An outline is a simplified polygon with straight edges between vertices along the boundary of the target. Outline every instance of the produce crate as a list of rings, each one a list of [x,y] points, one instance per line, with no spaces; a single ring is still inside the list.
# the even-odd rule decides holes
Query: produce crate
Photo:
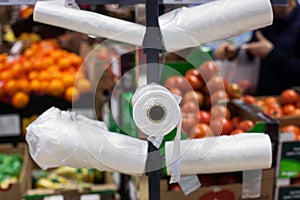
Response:
[[[18,182],[16,184],[10,185],[10,187],[6,190],[0,190],[0,199],[7,200],[18,200],[22,199],[22,197],[30,187],[31,185],[31,178],[29,175],[30,171],[31,173],[32,164],[31,159],[30,159],[27,145],[22,143],[19,143],[16,147],[12,145],[6,144],[4,144],[0,145],[0,152],[6,154],[21,154],[23,157],[22,171],[21,171]]]
[[[282,116],[277,118],[275,117],[271,119],[273,119],[277,121],[278,121],[279,127],[281,127],[292,124],[296,123],[300,123],[297,121],[300,121],[300,115],[284,115],[286,116]],[[255,96],[255,99],[260,100],[264,100],[269,96]],[[255,112],[263,112],[263,110],[261,110],[258,106],[254,105],[253,104],[253,109],[257,111]],[[279,102],[279,96],[274,96],[274,98],[276,98]]]
[[[56,196],[58,198],[56,199],[67,200],[80,200],[85,198],[88,199],[93,199],[98,200],[96,199],[107,200],[114,200],[118,194],[117,191],[117,186],[113,183],[112,176],[110,172],[105,172],[105,183],[101,184],[95,184],[87,188],[69,189],[29,189],[23,197],[24,200],[44,200],[52,197],[54,200]]]
[[[162,179],[160,183],[160,187],[161,191],[160,195],[161,199],[166,200],[180,199],[189,200],[208,200],[215,199],[238,200],[242,199],[242,185],[241,183],[221,185],[210,186],[206,187],[202,187],[198,189],[185,197],[184,193],[181,191],[168,191],[168,179]],[[254,199],[259,200],[273,200],[274,169],[268,169],[263,171],[261,190],[261,197]],[[143,175],[140,179],[140,200],[148,200],[148,177]]]

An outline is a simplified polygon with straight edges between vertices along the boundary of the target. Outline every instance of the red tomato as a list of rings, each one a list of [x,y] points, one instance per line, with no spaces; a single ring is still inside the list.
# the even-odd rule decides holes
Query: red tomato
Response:
[[[282,109],[284,115],[292,115],[293,111],[294,112],[296,108],[293,104],[287,104],[283,106]]]
[[[218,103],[223,101],[227,101],[229,98],[227,93],[225,92],[227,91],[221,90],[217,90],[219,91],[215,91],[212,95],[211,97],[211,101],[212,105],[214,105]]]
[[[263,112],[267,115],[273,118],[278,118],[282,117],[282,111],[279,105],[277,104],[273,104],[275,105],[270,105],[265,107]]]
[[[278,100],[274,97],[268,97],[264,99],[264,105],[267,106],[279,105],[279,104]]]
[[[204,80],[207,81],[218,71],[218,68],[214,61],[207,61],[203,63],[200,66],[200,67],[199,71]]]
[[[165,81],[164,86],[169,89],[174,88],[178,88],[183,91],[186,91],[192,89],[188,82],[184,77],[178,76],[172,76],[170,77]]]
[[[299,99],[299,95],[298,94],[295,90],[291,89],[287,89],[283,91],[280,95],[280,101],[282,105],[289,104],[296,104]]]
[[[174,88],[178,88],[178,85],[183,83],[183,78],[180,76],[172,76],[168,78],[167,78],[164,84],[165,87],[169,89]]]
[[[194,68],[190,69],[185,73],[185,76],[189,75],[193,75],[197,77],[197,78],[201,80],[202,78],[200,73],[199,70],[198,70]]]
[[[234,116],[231,120],[233,124],[234,128],[237,128],[238,124],[242,121],[242,118],[237,116],[235,118]]]
[[[192,113],[190,114],[198,113],[199,109],[199,107],[197,103],[198,102],[188,101],[186,103],[185,101],[181,109],[181,111],[184,113]]]
[[[254,97],[250,95],[244,95],[242,98],[243,101],[247,104],[251,105],[255,103],[256,103],[256,101],[255,97]]]
[[[224,119],[224,117],[228,119],[230,119],[231,115],[231,114],[229,110],[226,106],[222,105],[216,105],[212,107],[210,111],[211,117],[213,119],[219,117],[223,117]]]
[[[197,104],[201,107],[204,103],[204,97],[202,93],[197,91],[188,91],[184,94],[183,101],[185,103],[189,102],[191,101]]]
[[[254,127],[254,122],[250,120],[244,120],[238,123],[240,124],[236,125],[238,126],[236,127],[244,132],[247,132],[248,131]]]
[[[213,135],[212,131],[208,125],[204,123],[200,123],[196,125],[192,127],[192,128],[189,135],[190,135],[191,138],[203,138],[207,136],[211,136]]]
[[[200,79],[193,75],[186,75],[186,77],[185,75],[186,79],[194,90],[200,90],[201,86],[202,88],[203,83]]]
[[[183,132],[188,133],[189,133],[191,128],[198,123],[197,117],[195,115],[191,114],[183,114],[182,117],[182,126]]]
[[[240,134],[241,133],[245,133],[240,129],[233,129],[230,133],[230,135]]]
[[[228,94],[230,98],[240,98],[242,96],[243,92],[239,85],[236,83],[232,83],[230,84],[226,87],[226,91]]]
[[[231,131],[233,128],[232,122],[229,120],[223,117],[217,117],[211,121],[210,126],[213,131],[214,135],[229,135]]]
[[[223,78],[219,75],[215,75],[209,79],[208,84],[207,82],[207,87],[209,91],[211,94],[218,90],[224,90],[224,92],[226,87],[224,82],[225,82]]]
[[[182,91],[178,88],[174,88],[176,87],[168,89],[172,92],[172,93],[182,97],[183,95]]]
[[[211,117],[210,113],[206,111],[200,110],[199,113],[199,117],[198,115],[199,119],[199,123],[200,122],[208,124],[210,123]]]

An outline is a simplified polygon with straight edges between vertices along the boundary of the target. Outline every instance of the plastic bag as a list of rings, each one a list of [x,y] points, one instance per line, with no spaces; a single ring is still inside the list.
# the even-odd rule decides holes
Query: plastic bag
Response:
[[[52,168],[62,166],[67,166],[79,168],[94,168],[103,171],[118,171],[123,173],[136,175],[144,173],[147,156],[147,142],[131,137],[108,131],[103,122],[89,119],[74,112],[62,111],[53,107],[46,111],[31,124],[27,128],[26,140],[29,146],[30,154],[35,162],[43,169]]]

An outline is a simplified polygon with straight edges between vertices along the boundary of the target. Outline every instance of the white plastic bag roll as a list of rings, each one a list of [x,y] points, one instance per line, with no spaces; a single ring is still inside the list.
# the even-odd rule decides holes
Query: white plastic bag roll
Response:
[[[34,13],[33,17],[35,21],[52,25],[75,31],[100,37],[107,38],[118,41],[135,45],[141,46],[142,44],[145,32],[145,27],[141,25],[124,20],[119,19],[92,12],[81,10],[76,9],[65,6],[65,0],[54,0],[40,1],[40,0],[35,4]]]
[[[272,24],[273,16],[271,4],[270,0],[217,0],[201,5],[187,8],[185,7],[174,10],[159,17],[159,21],[162,31],[165,47],[169,50],[176,50],[191,47],[195,47],[205,43],[227,38],[246,32],[253,30]]]
[[[181,151],[181,157],[180,155],[181,163],[180,170],[182,175],[213,173],[240,171],[271,168],[272,159],[272,148],[269,136],[265,134],[245,133],[247,134],[240,134],[232,136],[224,136],[209,138],[180,141]],[[167,172],[170,175],[173,159],[173,150],[174,142],[166,142],[165,149]]]
[[[173,148],[173,153],[172,157],[175,159],[172,168],[170,183],[178,182],[180,179],[180,160],[176,159],[180,154],[180,148],[181,122],[181,113],[179,105],[181,97],[173,94],[163,86],[153,83],[141,87],[137,89],[132,98],[133,112],[133,118],[137,127],[144,133],[149,136],[148,140],[159,144],[154,144],[158,149],[164,136],[168,134],[177,126],[177,131]],[[161,142],[157,142],[158,139]]]
[[[141,87],[137,89],[132,98],[133,112],[133,118],[135,122],[137,127],[144,133],[149,136],[163,136],[169,133],[178,125],[181,115],[179,104],[181,99],[181,97],[175,95],[163,86],[156,84],[150,84]],[[154,116],[151,118],[151,111],[153,111]],[[157,108],[156,112],[155,112],[154,108]]]
[[[85,117],[72,112],[62,111],[53,107],[44,112],[41,116],[27,127],[26,140],[29,146],[30,153],[34,161],[43,169],[64,166],[94,168],[103,171],[116,171],[127,174],[138,175],[144,173],[147,156],[147,150],[148,146],[147,142],[134,138],[116,133],[109,132],[103,123],[95,120],[91,120]]]

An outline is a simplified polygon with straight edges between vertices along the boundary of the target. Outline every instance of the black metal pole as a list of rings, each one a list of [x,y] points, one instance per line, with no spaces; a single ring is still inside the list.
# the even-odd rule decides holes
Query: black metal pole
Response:
[[[162,50],[162,38],[160,30],[158,21],[159,11],[159,4],[158,0],[146,0],[146,32],[143,44],[144,50],[145,55],[146,53],[147,72],[147,83],[154,83],[152,82],[159,83],[160,81],[159,58],[159,54]],[[159,149],[154,146],[151,142],[148,142],[148,156],[146,164],[146,169],[149,180],[149,200],[160,200],[160,181],[162,165],[162,161]]]

